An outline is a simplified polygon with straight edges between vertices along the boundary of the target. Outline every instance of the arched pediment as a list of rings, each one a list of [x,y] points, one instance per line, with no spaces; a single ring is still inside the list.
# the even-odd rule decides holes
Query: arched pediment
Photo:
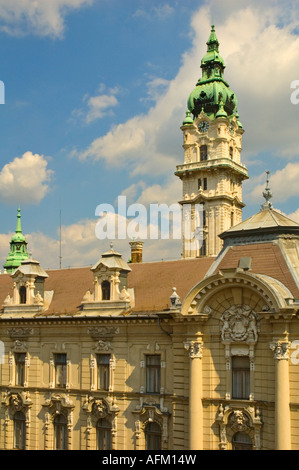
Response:
[[[277,312],[288,307],[288,299],[292,298],[291,292],[280,282],[275,279],[268,276],[241,271],[234,269],[221,270],[216,274],[206,278],[192,288],[183,301],[181,312],[184,315],[198,315],[207,316],[214,310],[218,311],[220,316],[226,310],[234,305],[248,305],[258,312]]]

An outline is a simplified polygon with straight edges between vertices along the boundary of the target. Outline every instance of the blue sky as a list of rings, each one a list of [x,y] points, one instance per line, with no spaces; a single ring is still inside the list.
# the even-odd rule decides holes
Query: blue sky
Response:
[[[259,1],[214,0],[209,2],[190,0],[178,1],[136,0],[22,0],[0,1],[0,79],[5,83],[5,104],[0,106],[1,125],[0,132],[0,254],[3,264],[7,255],[10,236],[15,227],[17,208],[20,203],[22,211],[22,225],[33,254],[45,267],[57,268],[59,264],[59,218],[61,210],[63,242],[63,266],[89,265],[96,261],[109,244],[95,238],[95,209],[98,204],[107,203],[114,205],[118,195],[126,195],[129,202],[163,202],[172,203],[180,199],[181,185],[174,175],[175,166],[183,161],[181,126],[185,113],[187,99],[201,74],[199,62],[205,51],[211,23],[215,24],[221,53],[226,63],[226,79],[238,97],[240,119],[245,129],[242,158],[249,170],[250,180],[244,184],[244,219],[259,210],[266,169],[270,170],[274,206],[299,222],[299,192],[298,127],[299,105],[290,103],[291,82],[299,79],[299,8],[295,1]],[[145,247],[145,260],[180,258],[180,246],[162,241],[148,242]],[[128,243],[119,245],[115,246],[127,256]]]

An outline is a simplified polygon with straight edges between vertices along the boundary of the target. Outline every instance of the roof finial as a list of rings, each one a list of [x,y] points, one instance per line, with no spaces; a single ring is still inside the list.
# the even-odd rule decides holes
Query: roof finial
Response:
[[[219,42],[217,38],[214,25],[211,25],[211,30],[209,38],[207,43],[206,43],[208,47],[208,51],[212,51],[214,50],[218,52],[219,52],[218,47],[219,49]]]
[[[271,209],[272,207],[272,203],[270,203],[270,199],[272,198],[272,193],[270,189],[269,183],[269,179],[270,171],[266,171],[267,178],[266,181],[266,187],[264,192],[263,193],[263,197],[265,198],[266,202],[261,206],[263,210],[264,209]]]

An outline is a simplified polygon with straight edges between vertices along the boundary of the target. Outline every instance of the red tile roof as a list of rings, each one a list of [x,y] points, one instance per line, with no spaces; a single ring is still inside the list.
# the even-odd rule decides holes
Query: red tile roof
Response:
[[[237,268],[241,257],[252,257],[251,272],[266,275],[276,279],[285,285],[291,292],[295,298],[299,298],[299,290],[289,269],[283,257],[280,247],[272,243],[257,243],[248,245],[232,246],[228,251],[218,266],[217,270],[228,268]]]

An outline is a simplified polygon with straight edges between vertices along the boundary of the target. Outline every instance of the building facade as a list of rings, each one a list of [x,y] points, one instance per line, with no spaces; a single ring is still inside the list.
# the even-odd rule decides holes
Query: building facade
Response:
[[[184,123],[182,132],[186,133],[185,154],[194,148],[195,154],[205,142],[214,156],[214,168],[208,168],[213,159],[193,162],[194,168],[177,169],[189,196],[182,201],[204,202],[207,213],[205,252],[185,253],[181,260],[146,263],[142,262],[143,242],[131,242],[132,258],[128,264],[112,245],[91,268],[44,270],[38,261],[28,256],[11,273],[0,275],[0,449],[55,450],[270,450],[299,450],[299,225],[275,210],[270,203],[271,192],[267,184],[264,196],[266,201],[255,215],[241,223],[241,181],[248,174],[239,161],[242,129],[236,114],[236,104],[229,91],[227,104],[222,77],[224,65],[218,54],[218,43],[213,27],[208,46],[208,58],[203,61],[204,81],[217,76],[223,90],[221,103],[214,103],[213,113],[223,113],[211,119],[207,101],[201,106],[197,100],[192,121]],[[196,131],[197,122],[211,121],[204,137]],[[207,178],[207,189],[192,189],[198,179]],[[229,178],[235,178],[235,191],[221,189]],[[234,126],[234,138],[226,132],[230,121]],[[229,145],[234,147],[234,158],[230,160]],[[239,215],[232,219],[231,211]]]

